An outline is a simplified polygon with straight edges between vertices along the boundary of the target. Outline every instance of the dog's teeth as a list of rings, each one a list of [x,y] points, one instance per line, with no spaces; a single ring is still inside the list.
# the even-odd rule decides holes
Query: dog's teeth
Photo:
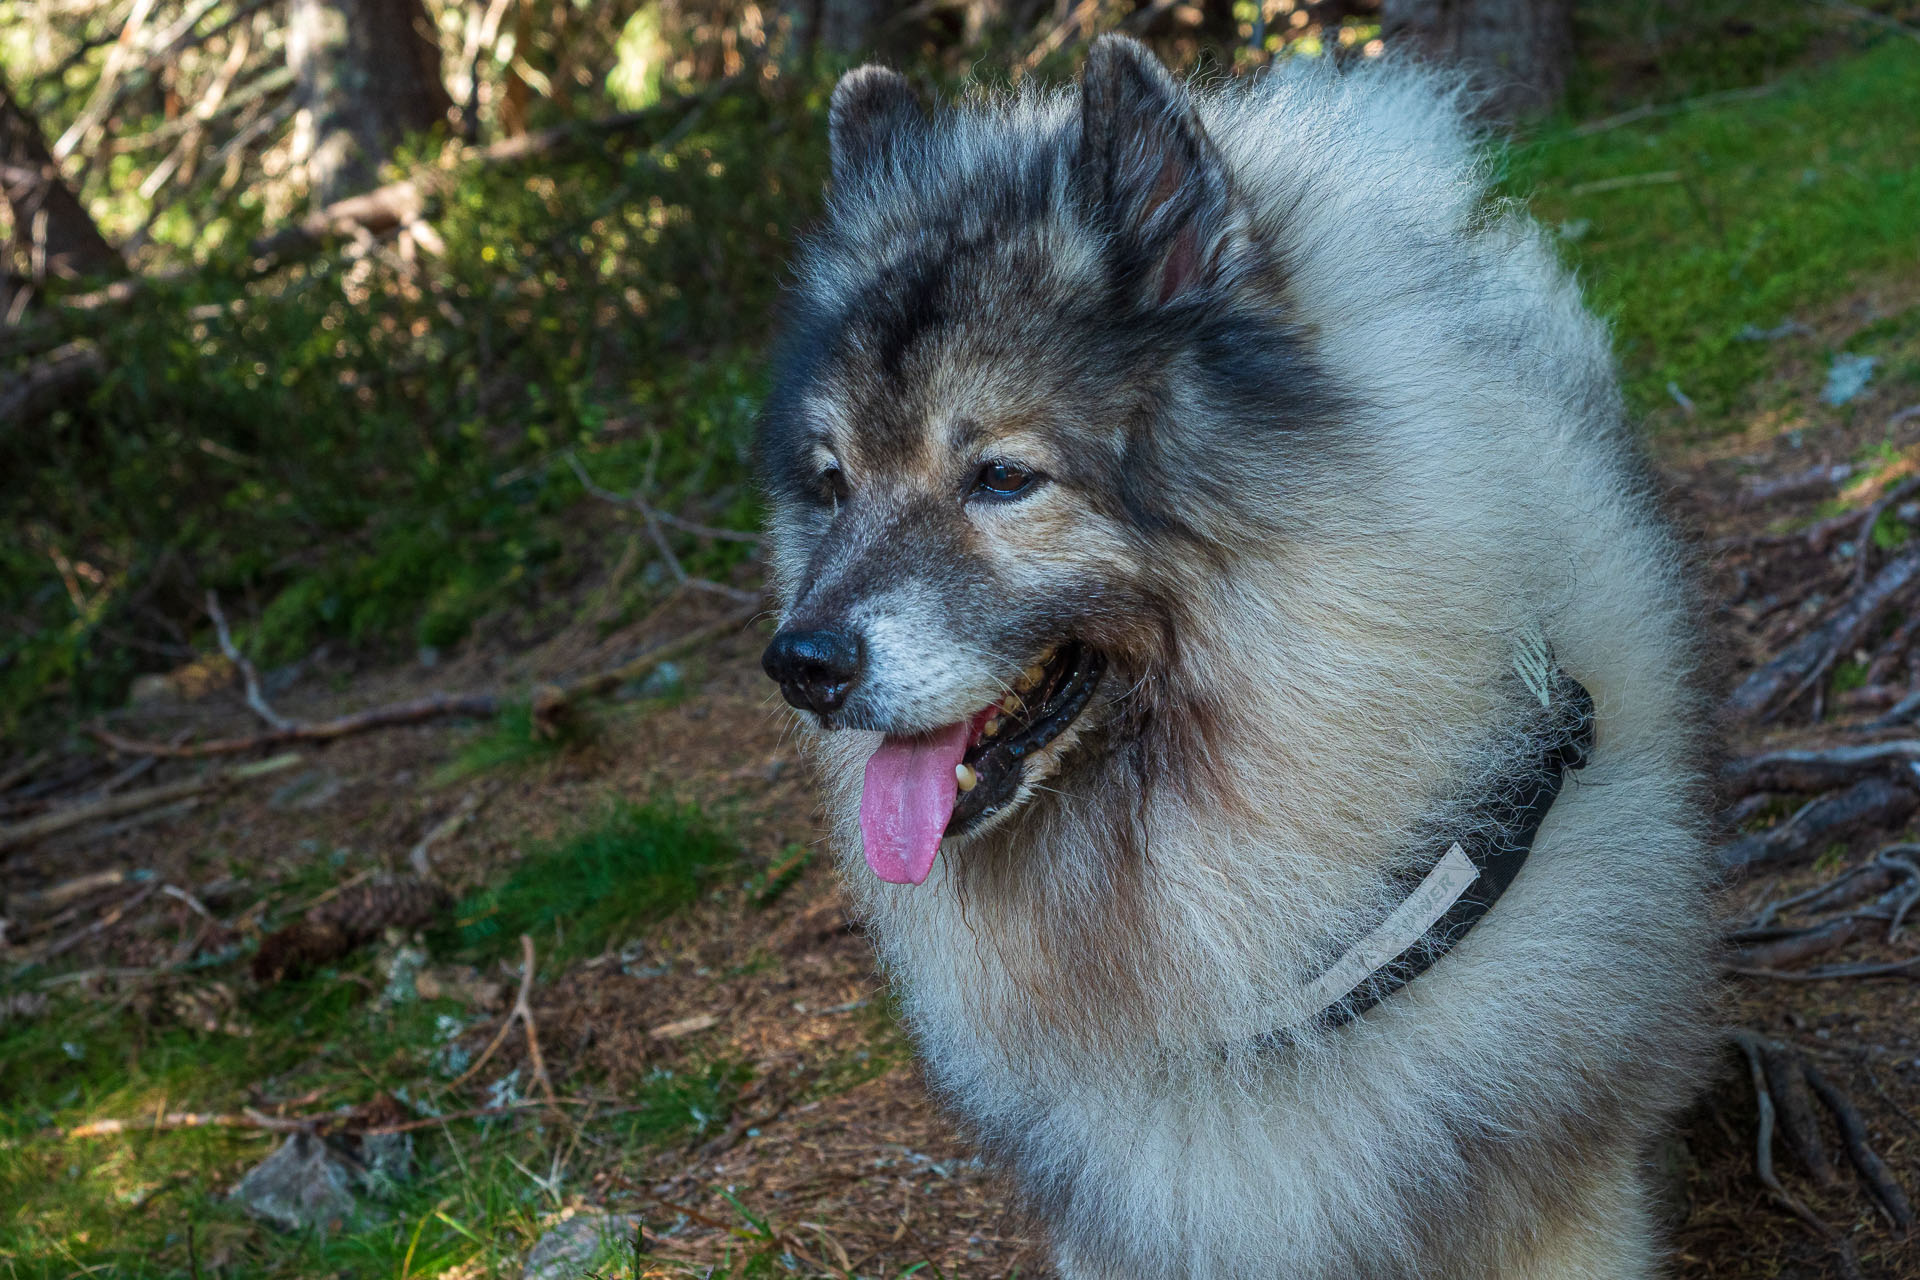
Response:
[[[1024,670],[1014,686],[1017,691],[1025,692],[1036,686],[1045,677],[1045,667],[1043,663],[1037,663]]]
[[[982,732],[982,738],[991,737],[997,734],[1003,726],[1005,718],[996,714],[986,722]]]
[[[1007,715],[1019,715],[1024,709],[1024,702],[1018,693],[1012,693],[1005,698],[1001,705],[1002,712]]]
[[[978,784],[978,777],[976,771],[964,762],[955,766],[956,783],[960,792],[970,792]]]

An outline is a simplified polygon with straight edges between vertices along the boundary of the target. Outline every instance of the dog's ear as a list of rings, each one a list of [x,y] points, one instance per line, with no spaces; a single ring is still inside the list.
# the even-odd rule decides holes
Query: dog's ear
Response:
[[[1230,183],[1225,162],[1204,129],[1187,92],[1142,44],[1128,37],[1109,35],[1094,42],[1083,70],[1081,158],[1075,177],[1082,199],[1097,227],[1110,238],[1116,274],[1123,282],[1144,284],[1147,299],[1157,303],[1169,302],[1215,278],[1230,229]]]
[[[920,106],[906,80],[895,71],[875,65],[865,65],[843,75],[832,94],[829,111],[830,167],[835,184],[842,187],[852,185],[887,161],[890,155],[924,121]]]

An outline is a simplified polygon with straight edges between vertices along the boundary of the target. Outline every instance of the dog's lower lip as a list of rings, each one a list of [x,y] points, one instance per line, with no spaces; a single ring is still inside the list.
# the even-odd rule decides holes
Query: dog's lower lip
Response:
[[[1024,758],[1041,749],[1065,731],[1084,710],[1105,668],[1105,655],[1090,647],[1071,641],[1048,653],[1042,660],[1029,666],[969,747],[956,771],[957,800],[945,834],[955,836],[1001,809],[1018,791],[1024,776]],[[1010,716],[1025,720],[1021,728],[1003,735],[1006,718]]]

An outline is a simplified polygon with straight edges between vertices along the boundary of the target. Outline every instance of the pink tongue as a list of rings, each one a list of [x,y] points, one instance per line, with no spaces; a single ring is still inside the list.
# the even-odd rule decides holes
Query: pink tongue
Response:
[[[860,818],[865,857],[871,870],[883,881],[918,885],[927,879],[957,799],[955,769],[963,759],[971,727],[963,721],[923,737],[887,736],[866,764]]]

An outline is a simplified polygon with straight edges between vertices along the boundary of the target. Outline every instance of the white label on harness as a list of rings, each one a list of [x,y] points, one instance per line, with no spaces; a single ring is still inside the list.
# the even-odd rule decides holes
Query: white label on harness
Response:
[[[1457,841],[1410,895],[1375,930],[1339,958],[1308,987],[1307,995],[1316,1014],[1341,1000],[1370,976],[1415,944],[1457,902],[1480,873]]]

